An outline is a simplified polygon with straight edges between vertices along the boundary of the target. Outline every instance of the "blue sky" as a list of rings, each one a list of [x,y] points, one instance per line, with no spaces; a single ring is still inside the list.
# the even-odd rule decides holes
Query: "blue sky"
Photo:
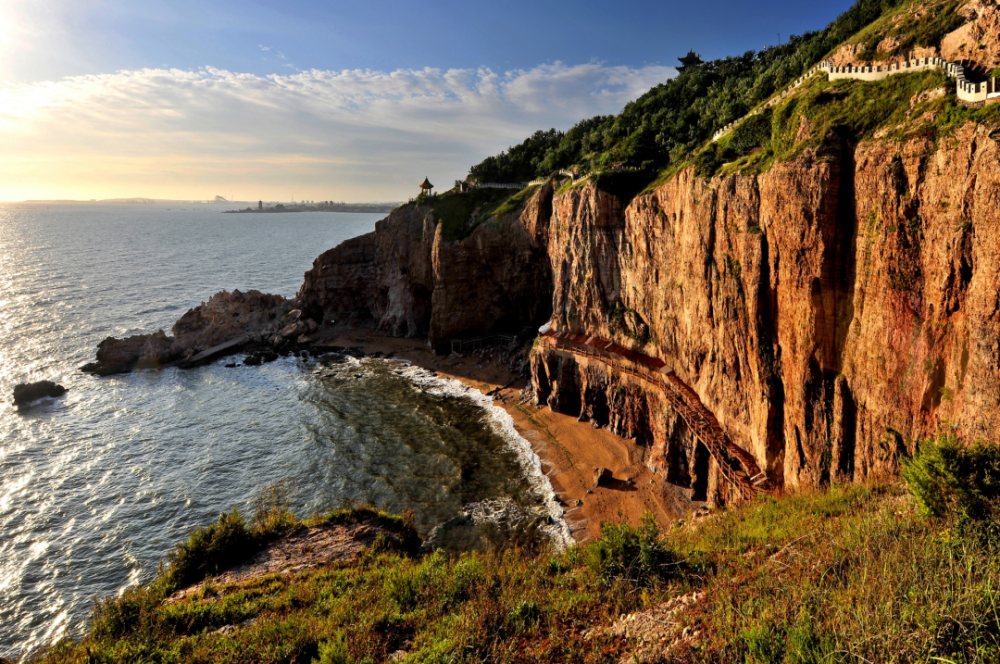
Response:
[[[762,4],[725,0],[649,2],[299,2],[155,0],[0,0],[0,141],[9,147],[0,158],[0,199],[133,196],[190,197],[233,191],[278,198],[292,186],[301,198],[400,199],[426,174],[445,183],[462,176],[470,164],[519,140],[536,128],[567,128],[585,116],[615,112],[651,86],[673,75],[677,57],[692,47],[707,59],[761,48],[789,35],[823,27],[851,4],[846,0],[810,4],[783,0]]]

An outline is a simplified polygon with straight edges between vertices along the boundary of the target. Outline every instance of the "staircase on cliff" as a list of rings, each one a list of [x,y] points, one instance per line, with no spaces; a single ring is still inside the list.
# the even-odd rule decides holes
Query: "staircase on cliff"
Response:
[[[615,371],[635,376],[658,387],[694,435],[707,449],[717,464],[726,489],[725,499],[729,502],[749,500],[759,493],[771,490],[767,477],[751,454],[734,443],[726,436],[714,414],[703,404],[697,394],[674,373],[673,369],[659,359],[636,352],[605,339],[555,330],[546,324],[539,332],[540,344],[550,349],[567,352],[604,363]]]

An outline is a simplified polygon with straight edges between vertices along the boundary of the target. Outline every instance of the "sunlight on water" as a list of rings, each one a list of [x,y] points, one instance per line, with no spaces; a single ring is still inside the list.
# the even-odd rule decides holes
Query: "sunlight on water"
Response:
[[[509,425],[488,406],[398,363],[381,360],[306,361],[292,357],[259,367],[224,368],[223,362],[187,372],[170,368],[102,379],[78,373],[103,337],[166,329],[187,310],[223,288],[257,289],[292,296],[317,254],[343,240],[371,230],[378,215],[306,214],[275,216],[222,215],[212,206],[181,210],[157,206],[0,206],[0,535],[0,657],[20,655],[82,631],[94,597],[112,596],[151,578],[160,560],[193,526],[204,525],[235,504],[243,509],[260,485],[286,479],[297,489],[294,508],[301,515],[338,506],[349,500],[365,500],[399,511],[412,509],[422,534],[465,510],[478,522],[533,523],[551,513],[535,457],[515,445]],[[14,383],[44,379],[60,381],[70,392],[19,414],[9,403]]]

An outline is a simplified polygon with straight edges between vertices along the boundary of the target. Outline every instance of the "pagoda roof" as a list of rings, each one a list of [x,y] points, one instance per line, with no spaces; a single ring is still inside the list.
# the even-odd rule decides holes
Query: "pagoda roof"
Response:
[[[682,57],[677,58],[683,65],[681,68],[688,66],[694,66],[698,65],[703,64],[700,55],[695,53],[693,50],[689,50],[688,54]]]
[[[429,180],[426,176],[424,181],[420,186],[421,189],[432,189],[433,185],[429,182]]]

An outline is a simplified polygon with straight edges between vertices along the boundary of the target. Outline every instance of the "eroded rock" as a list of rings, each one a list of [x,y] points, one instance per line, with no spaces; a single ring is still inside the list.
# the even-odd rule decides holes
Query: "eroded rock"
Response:
[[[67,389],[61,385],[50,381],[40,381],[26,384],[19,384],[14,387],[13,394],[13,400],[15,405],[20,406],[24,406],[43,398],[50,397],[59,397],[66,393]]]

